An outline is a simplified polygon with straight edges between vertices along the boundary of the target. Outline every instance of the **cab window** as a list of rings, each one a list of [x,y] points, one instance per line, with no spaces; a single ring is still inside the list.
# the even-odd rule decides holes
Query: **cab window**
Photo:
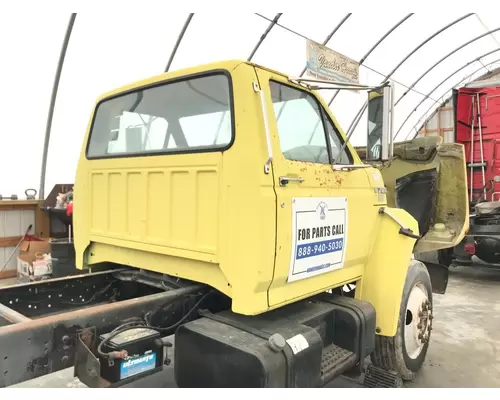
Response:
[[[307,92],[275,81],[270,81],[270,86],[281,150],[285,158],[289,160],[309,162],[323,164],[332,164],[339,157],[337,164],[352,164],[352,160],[346,148],[342,152],[341,157],[338,156],[342,147],[343,143],[338,132],[326,113],[314,96]]]
[[[178,81],[160,83],[154,86],[142,88],[105,100],[98,105],[92,127],[87,152],[87,159],[114,157],[146,156],[196,152],[223,151],[231,146],[234,136],[231,83],[229,76],[223,73],[212,73],[204,76],[196,76]]]

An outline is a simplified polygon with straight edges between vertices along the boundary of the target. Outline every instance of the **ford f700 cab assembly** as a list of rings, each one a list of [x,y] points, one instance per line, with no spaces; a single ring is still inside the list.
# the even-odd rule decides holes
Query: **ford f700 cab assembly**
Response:
[[[0,301],[11,314],[11,323],[0,329],[0,347],[29,340],[32,352],[18,356],[17,365],[42,360],[22,375],[4,375],[4,386],[74,364],[75,374],[89,386],[116,386],[158,371],[170,360],[170,337],[175,334],[175,378],[179,387],[314,387],[326,385],[341,374],[364,370],[366,357],[371,357],[370,377],[413,379],[424,361],[432,330],[434,286],[444,293],[447,268],[418,260],[420,254],[454,246],[462,239],[469,223],[463,147],[426,140],[392,144],[392,87],[389,81],[376,88],[292,77],[249,62],[230,60],[167,73],[125,86],[100,97],[91,116],[77,169],[74,206],[74,230],[77,267],[92,274],[29,285],[40,297],[37,309],[3,302],[21,288],[0,290]],[[346,137],[328,106],[317,92],[318,87],[369,92],[367,146],[356,150]],[[48,303],[48,290],[62,295]],[[15,361],[0,360],[5,369]],[[57,318],[48,311],[57,307]],[[86,306],[82,310],[75,298]]]

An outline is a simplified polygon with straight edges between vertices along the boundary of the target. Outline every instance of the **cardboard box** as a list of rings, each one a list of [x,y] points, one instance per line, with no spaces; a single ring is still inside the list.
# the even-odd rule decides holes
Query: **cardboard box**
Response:
[[[30,240],[24,240],[19,247],[19,254],[17,258],[17,267],[18,281],[23,282],[36,280],[47,279],[52,273],[52,262],[50,256],[50,246],[49,239],[40,239],[31,237]]]

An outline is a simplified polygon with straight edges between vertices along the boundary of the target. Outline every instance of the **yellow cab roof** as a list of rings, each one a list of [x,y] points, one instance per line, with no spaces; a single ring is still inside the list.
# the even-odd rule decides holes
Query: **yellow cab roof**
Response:
[[[99,96],[97,100],[99,102],[107,98],[109,98],[121,93],[129,91],[142,87],[152,85],[156,83],[184,76],[197,74],[205,71],[216,70],[223,70],[232,71],[238,66],[243,63],[262,69],[264,69],[276,74],[286,77],[287,75],[275,70],[244,60],[233,59],[203,64],[163,73],[140,80],[132,82],[104,93]]]

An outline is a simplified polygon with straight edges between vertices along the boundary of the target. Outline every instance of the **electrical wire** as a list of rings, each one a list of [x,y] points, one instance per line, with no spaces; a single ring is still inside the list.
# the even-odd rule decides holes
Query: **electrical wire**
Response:
[[[138,318],[134,321],[129,321],[117,327],[113,330],[102,340],[98,346],[97,351],[100,356],[106,358],[111,358],[110,356],[112,352],[106,353],[102,351],[102,348],[112,339],[122,333],[137,328],[148,328],[160,332],[174,329],[184,322],[201,304],[208,296],[214,293],[214,291],[209,291],[203,295],[187,313],[176,323],[168,327],[155,327],[150,325],[146,317],[144,319]],[[175,298],[159,307],[160,310],[180,299]]]
[[[146,327],[146,325],[142,319],[139,319],[135,321],[130,321],[123,324],[119,326],[110,332],[98,346],[97,351],[99,355],[105,358],[110,358],[110,353],[104,353],[102,350],[103,346],[109,342],[113,338],[126,331],[141,327]]]
[[[162,328],[163,327],[156,327],[149,325],[149,323],[148,322],[147,327],[161,332],[162,331],[166,331],[174,329],[184,322],[195,310],[197,310],[201,303],[209,296],[214,293],[213,291],[209,291],[199,299],[195,305],[177,322],[171,326]]]

